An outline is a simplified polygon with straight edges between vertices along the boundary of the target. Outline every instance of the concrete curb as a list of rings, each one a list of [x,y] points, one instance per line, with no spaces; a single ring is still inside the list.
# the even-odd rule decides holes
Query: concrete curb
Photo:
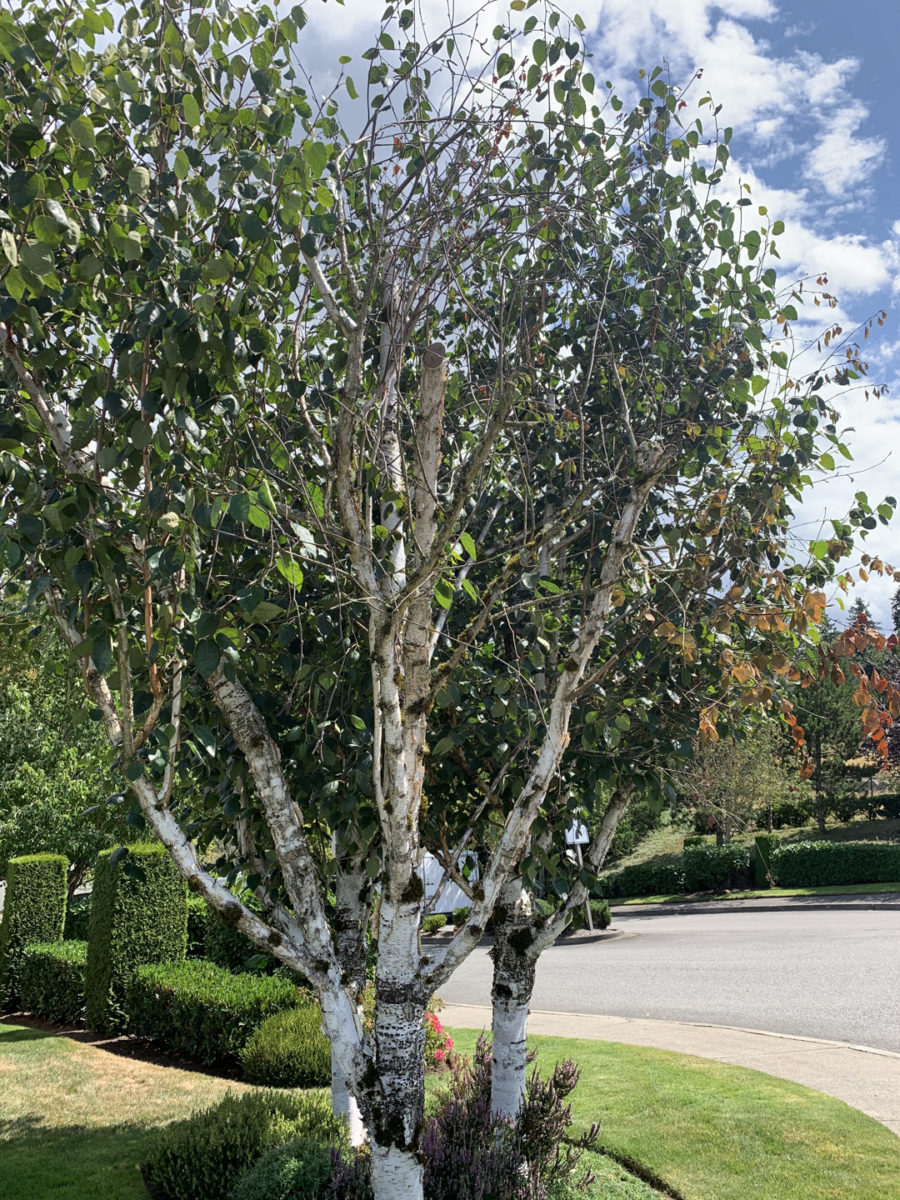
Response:
[[[629,905],[611,905],[610,911],[612,916],[651,916],[719,912],[785,912],[808,911],[900,911],[900,895],[885,893],[890,899],[881,900],[877,894],[840,897],[819,900],[814,898],[798,897],[794,899],[779,898],[768,901],[760,899],[752,900],[736,900],[669,902],[663,901]]]

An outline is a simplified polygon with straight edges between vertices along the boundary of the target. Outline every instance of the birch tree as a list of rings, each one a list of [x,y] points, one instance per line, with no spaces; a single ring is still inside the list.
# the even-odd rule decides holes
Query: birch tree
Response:
[[[472,23],[425,34],[413,9],[391,3],[360,78],[342,75],[335,93],[315,105],[304,87],[302,9],[280,17],[264,6],[146,3],[126,9],[117,28],[108,5],[23,2],[0,12],[0,110],[6,202],[0,214],[0,352],[6,377],[0,432],[3,561],[14,596],[47,609],[68,645],[140,813],[196,892],[259,947],[310,979],[332,1044],[335,1101],[369,1137],[375,1200],[422,1197],[423,1017],[427,1000],[471,951],[519,865],[565,761],[581,691],[595,678],[617,610],[652,611],[666,585],[662,548],[682,545],[681,516],[695,510],[694,551],[714,526],[722,477],[736,461],[764,461],[779,437],[793,466],[766,505],[777,528],[829,433],[830,409],[815,378],[762,397],[756,383],[784,353],[765,342],[768,319],[792,320],[761,257],[780,231],[771,221],[756,230],[715,194],[728,158],[729,131],[682,121],[679,97],[657,72],[631,112],[590,75],[577,30],[552,9],[517,2],[510,27]],[[422,825],[445,801],[425,779],[479,666],[496,654],[498,628],[565,553],[580,601],[561,618],[540,694],[509,767],[501,817],[467,923],[442,949],[422,953]],[[198,847],[216,833],[260,902],[256,914],[203,866]],[[375,1033],[364,1034],[358,1004],[376,892]],[[686,651],[697,634],[662,620],[656,633]],[[754,589],[792,592],[792,578],[753,577]],[[360,128],[345,133],[341,112],[358,113]]]

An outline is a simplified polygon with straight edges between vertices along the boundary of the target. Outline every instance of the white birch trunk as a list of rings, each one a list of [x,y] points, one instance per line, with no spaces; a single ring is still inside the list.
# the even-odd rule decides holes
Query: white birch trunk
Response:
[[[350,1145],[357,1148],[363,1146],[368,1138],[362,1113],[358,1102],[349,1085],[341,1066],[340,1056],[332,1046],[331,1057],[331,1084],[332,1110],[335,1115],[343,1117],[347,1123]]]
[[[525,1096],[527,1019],[535,978],[535,965],[527,953],[531,937],[532,913],[530,899],[522,887],[521,879],[516,878],[504,887],[495,914],[495,937],[491,954],[494,963],[492,991],[492,1075],[491,1108],[495,1116],[516,1117]]]

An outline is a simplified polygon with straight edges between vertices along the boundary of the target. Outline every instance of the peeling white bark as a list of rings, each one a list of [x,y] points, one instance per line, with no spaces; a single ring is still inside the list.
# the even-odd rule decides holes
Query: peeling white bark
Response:
[[[504,886],[495,916],[496,921],[494,943],[491,954],[494,964],[492,990],[492,1076],[491,1109],[495,1116],[516,1117],[525,1096],[527,1020],[535,975],[534,962],[529,958],[524,943],[531,935],[532,913],[530,900],[518,877]]]

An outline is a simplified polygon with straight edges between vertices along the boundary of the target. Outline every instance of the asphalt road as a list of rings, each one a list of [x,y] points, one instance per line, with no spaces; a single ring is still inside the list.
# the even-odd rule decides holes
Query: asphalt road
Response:
[[[835,1040],[900,1052],[900,911],[839,911],[615,916],[612,928],[620,936],[564,941],[549,949],[539,960],[532,1008],[733,1026]],[[478,948],[439,991],[447,1003],[490,1004],[491,965],[486,948]]]

